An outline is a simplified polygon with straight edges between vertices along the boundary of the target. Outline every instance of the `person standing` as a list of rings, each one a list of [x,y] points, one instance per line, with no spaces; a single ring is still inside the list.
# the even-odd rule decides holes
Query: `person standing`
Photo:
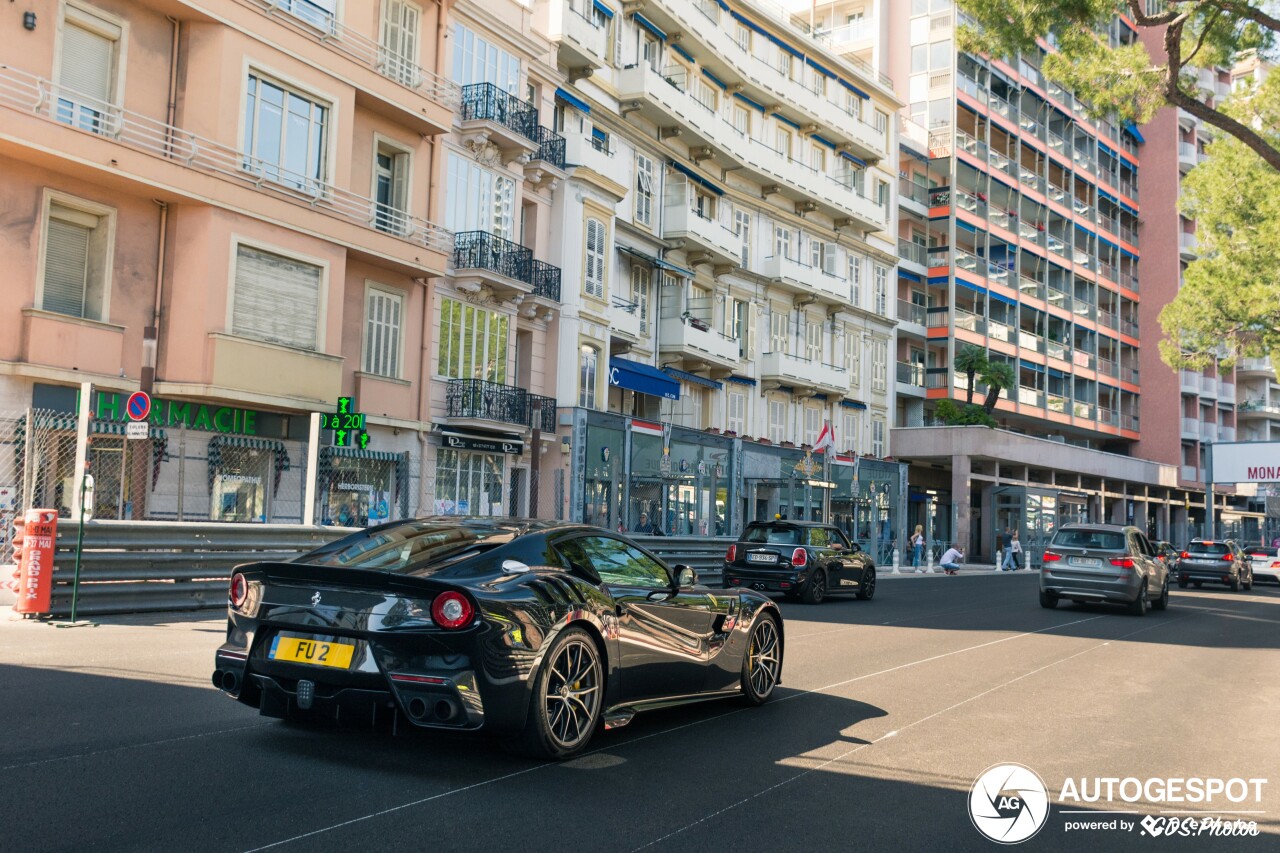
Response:
[[[1003,556],[1001,567],[1002,572],[1012,570],[1012,543],[1013,539],[1010,528],[1006,527],[1000,539],[1001,552]]]
[[[923,559],[924,544],[923,525],[917,524],[911,538],[910,543],[912,547],[912,564],[918,574],[923,571],[920,567]]]
[[[1012,568],[1014,571],[1021,569],[1022,553],[1023,553],[1018,531],[1014,531],[1011,540]]]
[[[942,556],[940,565],[948,575],[956,575],[964,558],[963,550],[952,545]]]

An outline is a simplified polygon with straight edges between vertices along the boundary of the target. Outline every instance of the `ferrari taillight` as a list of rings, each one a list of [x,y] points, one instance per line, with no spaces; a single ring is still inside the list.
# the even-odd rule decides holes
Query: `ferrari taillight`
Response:
[[[446,629],[457,629],[467,626],[471,621],[474,615],[474,608],[468,599],[459,592],[449,591],[436,596],[431,607],[432,618],[436,625]]]
[[[807,552],[803,547],[794,548],[791,558],[792,567],[802,567],[807,565]]]
[[[729,547],[725,555],[725,561],[732,564],[736,559],[737,548],[735,543],[729,546]]]
[[[230,582],[228,595],[230,604],[234,607],[239,607],[243,604],[247,597],[247,582],[243,574],[237,572],[232,575]]]

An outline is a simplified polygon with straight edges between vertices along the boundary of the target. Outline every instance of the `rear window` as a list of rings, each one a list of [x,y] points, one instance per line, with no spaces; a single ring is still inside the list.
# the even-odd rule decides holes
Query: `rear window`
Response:
[[[480,526],[475,528],[422,521],[411,521],[370,531],[358,532],[298,558],[297,562],[320,565],[398,573],[414,571],[430,566],[440,567],[487,551],[506,543],[517,535],[516,531],[498,526]]]
[[[1273,547],[1255,547],[1248,550],[1249,555],[1260,557],[1275,557],[1280,550]]]
[[[800,529],[793,527],[777,527],[755,526],[748,528],[744,535],[744,541],[751,543],[767,544],[800,545]]]
[[[1194,542],[1188,546],[1188,553],[1193,554],[1216,556],[1222,556],[1230,553],[1230,547],[1227,543],[1216,542],[1210,543]]]
[[[1126,548],[1124,536],[1121,532],[1093,530],[1059,530],[1054,537],[1052,544],[1058,546],[1084,548],[1102,550],[1122,550]]]

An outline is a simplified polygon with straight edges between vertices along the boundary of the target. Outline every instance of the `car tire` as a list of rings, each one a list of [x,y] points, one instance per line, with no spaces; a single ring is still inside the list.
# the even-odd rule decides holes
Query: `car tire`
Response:
[[[534,683],[526,724],[515,745],[519,752],[534,758],[561,760],[574,756],[586,747],[599,724],[603,707],[604,673],[599,651],[592,636],[582,628],[569,628],[556,638],[547,652]]]
[[[1147,595],[1148,589],[1146,581],[1144,581],[1134,601],[1130,603],[1129,608],[1131,613],[1136,616],[1146,616],[1149,604]]]
[[[1202,582],[1200,581],[1192,581],[1194,588],[1199,589],[1203,588],[1202,587]]]
[[[1250,573],[1248,581],[1243,583],[1243,589],[1246,591],[1251,591],[1253,584],[1253,578],[1252,573]]]
[[[862,582],[856,595],[859,600],[868,600],[872,599],[875,593],[877,577],[875,567],[870,567],[864,571]]]
[[[761,613],[757,617],[751,631],[743,659],[740,684],[743,698],[748,705],[757,706],[767,702],[771,697],[780,679],[782,664],[782,636],[779,622],[769,613]]]
[[[1162,611],[1167,610],[1169,601],[1169,589],[1168,578],[1166,577],[1163,583],[1160,597],[1150,604],[1153,610]]]
[[[1059,599],[1057,595],[1051,592],[1042,591],[1039,593],[1040,607],[1048,609],[1056,609]]]
[[[1185,580],[1180,580],[1177,582],[1180,589],[1185,589],[1189,587],[1189,582]]]
[[[801,597],[804,603],[812,605],[821,604],[825,597],[827,588],[827,579],[825,570],[819,568],[811,576],[801,593]]]
[[[1233,577],[1229,583],[1229,587],[1232,592],[1237,592],[1240,588],[1240,581],[1238,577]]]

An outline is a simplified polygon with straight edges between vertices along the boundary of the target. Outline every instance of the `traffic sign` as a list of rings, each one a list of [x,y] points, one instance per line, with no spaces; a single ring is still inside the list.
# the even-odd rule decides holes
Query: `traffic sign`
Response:
[[[128,399],[126,405],[126,411],[131,420],[136,421],[145,421],[149,416],[152,404],[150,396],[146,392],[138,391],[131,394]]]
[[[135,421],[126,424],[126,438],[129,440],[139,440],[148,439],[150,426],[146,421]]]

